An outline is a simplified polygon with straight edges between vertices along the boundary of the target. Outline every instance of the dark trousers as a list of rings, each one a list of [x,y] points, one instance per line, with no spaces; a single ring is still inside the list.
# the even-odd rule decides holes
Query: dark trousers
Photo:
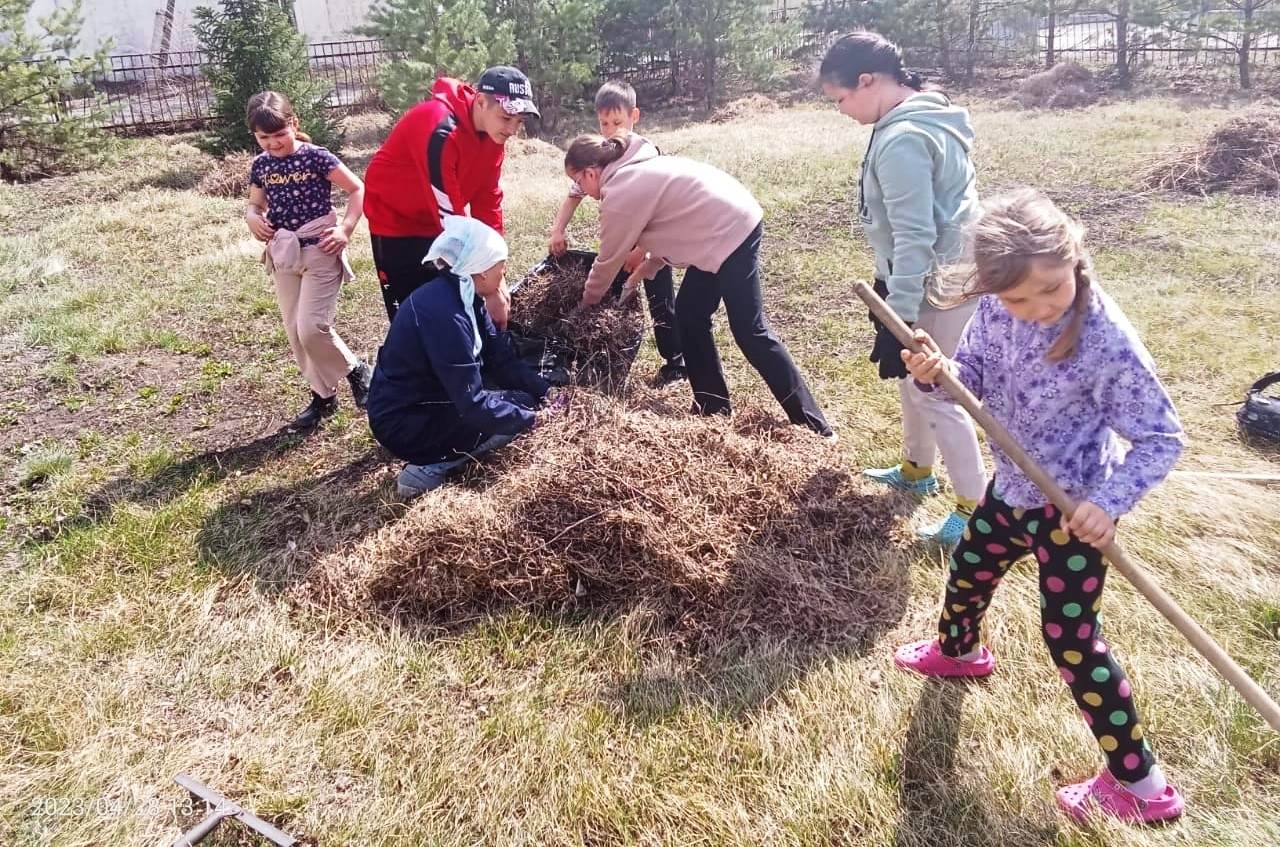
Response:
[[[806,426],[821,434],[829,434],[831,429],[785,346],[772,330],[764,313],[759,268],[759,254],[762,238],[761,223],[724,262],[718,272],[711,273],[692,266],[687,270],[677,297],[675,312],[689,380],[694,392],[695,403],[702,414],[728,413],[731,408],[728,389],[712,332],[712,317],[723,300],[732,336],[748,361],[762,377],[792,423]]]
[[[423,264],[423,259],[434,240],[430,237],[396,237],[371,235],[372,253],[389,321],[393,317],[400,306],[414,290],[434,278],[439,273],[433,264]]]
[[[978,646],[980,627],[997,587],[1010,568],[1027,555],[1035,556],[1039,572],[1042,636],[1083,717],[1103,751],[1113,776],[1132,782],[1147,777],[1154,760],[1134,703],[1131,686],[1101,632],[1100,604],[1108,567],[1099,550],[1060,529],[1060,516],[1052,505],[1026,510],[1013,508],[999,499],[996,480],[991,483],[950,559],[944,606],[938,626],[942,653],[955,658]]]
[[[452,460],[475,449],[494,434],[477,430],[463,422],[450,402],[444,401],[434,406],[423,405],[404,410],[391,416],[369,421],[374,435],[383,447],[402,460],[412,464],[428,464]],[[515,390],[503,390],[498,392],[506,401],[531,410],[537,407],[537,400],[528,393]]]
[[[644,290],[653,327],[655,343],[660,355],[668,364],[684,365],[683,356],[675,312],[675,302],[673,272],[670,265],[664,265],[653,278],[644,281]],[[615,298],[621,296],[627,276],[626,272],[620,272],[611,286],[610,293]]]
[[[676,318],[673,274],[671,266],[665,264],[652,279],[644,281],[644,289],[653,326],[654,338],[658,352],[667,363],[682,364],[682,348]]]

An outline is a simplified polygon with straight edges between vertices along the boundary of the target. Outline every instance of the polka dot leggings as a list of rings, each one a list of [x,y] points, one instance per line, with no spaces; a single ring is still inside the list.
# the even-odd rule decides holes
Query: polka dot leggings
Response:
[[[1052,505],[1030,510],[1014,509],[1002,501],[991,484],[950,559],[945,603],[939,623],[941,652],[954,658],[970,651],[979,643],[979,626],[998,584],[1013,564],[1030,552],[1039,563],[1043,635],[1054,661],[1104,753],[1112,775],[1130,783],[1145,778],[1155,762],[1134,705],[1130,684],[1101,635],[1099,609],[1107,569],[1099,550],[1060,530],[1060,514]]]

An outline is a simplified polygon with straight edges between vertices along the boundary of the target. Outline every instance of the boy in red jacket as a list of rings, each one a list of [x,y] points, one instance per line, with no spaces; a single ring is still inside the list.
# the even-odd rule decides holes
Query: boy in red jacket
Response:
[[[435,268],[421,263],[434,238],[441,233],[446,215],[470,215],[503,234],[499,180],[506,141],[517,134],[526,116],[539,116],[528,77],[513,67],[495,66],[483,72],[475,89],[455,79],[438,78],[431,97],[410,110],[398,121],[365,172],[364,212],[369,223],[373,256],[388,316],[393,317],[400,304],[418,287],[435,276]],[[486,304],[496,325],[505,327],[508,301],[504,288]]]

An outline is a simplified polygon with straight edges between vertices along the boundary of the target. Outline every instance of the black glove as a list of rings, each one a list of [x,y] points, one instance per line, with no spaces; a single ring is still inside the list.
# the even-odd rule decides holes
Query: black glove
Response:
[[[873,291],[883,300],[887,300],[888,296],[888,291],[887,282],[883,279],[879,278],[875,278],[873,282]],[[873,311],[868,310],[868,318],[878,333],[885,327]]]
[[[908,374],[907,368],[901,357],[901,353],[905,348],[897,339],[888,328],[878,321],[873,321],[878,325],[872,350],[869,357],[870,361],[878,364],[880,378],[885,380],[906,378]],[[914,326],[908,322],[907,327]]]

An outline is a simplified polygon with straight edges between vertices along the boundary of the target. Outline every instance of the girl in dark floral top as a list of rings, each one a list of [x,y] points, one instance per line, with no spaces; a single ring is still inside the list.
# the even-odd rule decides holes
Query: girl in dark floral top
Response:
[[[985,210],[974,235],[976,279],[969,293],[981,299],[952,360],[947,360],[924,331],[915,334],[927,352],[901,355],[915,381],[930,390],[944,367],[958,378],[1080,505],[1069,521],[995,444],[996,475],[952,555],[938,637],[900,647],[894,663],[927,676],[978,678],[994,671],[995,658],[980,641],[980,625],[997,586],[1015,562],[1031,554],[1039,566],[1043,636],[1054,661],[1105,756],[1107,766],[1094,778],[1058,789],[1057,800],[1066,813],[1081,820],[1094,811],[1122,820],[1151,822],[1179,816],[1185,803],[1156,763],[1136,709],[1131,685],[1101,633],[1101,597],[1107,570],[1101,552],[1115,537],[1115,522],[1168,474],[1183,449],[1180,422],[1146,348],[1116,304],[1098,286],[1082,243],[1083,229],[1042,195],[1028,189],[991,202]]]
[[[311,389],[311,403],[290,425],[297,430],[311,430],[336,410],[336,389],[345,376],[357,406],[364,409],[372,370],[351,352],[333,327],[342,282],[354,278],[344,254],[350,237],[362,215],[364,184],[331,151],[313,144],[301,130],[288,98],[270,90],[251,97],[247,109],[247,125],[264,151],[251,164],[249,203],[245,218],[254,236],[268,245],[263,259],[275,282],[277,299],[292,352]],[[337,185],[349,194],[345,217],[339,225],[331,201],[331,185]]]

